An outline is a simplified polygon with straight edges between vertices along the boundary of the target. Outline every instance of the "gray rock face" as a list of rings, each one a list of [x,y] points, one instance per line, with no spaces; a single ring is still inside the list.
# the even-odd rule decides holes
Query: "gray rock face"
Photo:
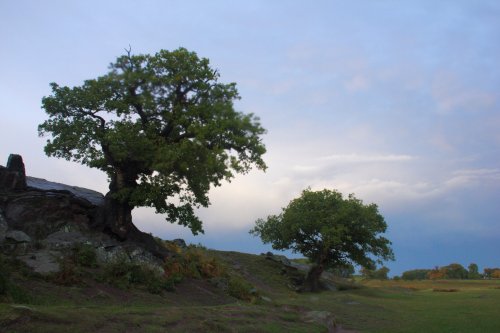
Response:
[[[31,242],[31,238],[25,233],[21,231],[17,230],[10,230],[6,232],[5,237],[6,241],[11,241],[15,243],[27,243]]]
[[[288,266],[292,266],[292,264],[288,258],[282,255],[276,255],[271,252],[267,252],[265,255],[266,259],[274,261],[282,264]]]
[[[16,154],[10,154],[8,160],[7,164],[7,168],[11,171],[17,172],[23,177],[25,177],[25,168],[23,160],[21,156]]]
[[[121,241],[113,237],[111,232],[104,234],[106,217],[104,203],[104,196],[100,193],[89,189],[52,182],[39,178],[25,176],[24,164],[20,155],[10,155],[7,168],[0,166],[0,250],[10,255],[15,256],[23,261],[35,271],[41,273],[55,272],[60,269],[59,265],[60,259],[82,244],[89,245],[95,249],[98,263],[105,263],[117,260],[123,260],[148,265],[163,273],[162,260],[143,248],[139,237],[133,240]],[[181,239],[179,245],[187,246]]]
[[[187,246],[186,242],[182,239],[178,238],[180,239],[175,239],[171,241],[174,244],[180,248],[183,249],[187,248]]]
[[[12,154],[9,157],[6,168],[0,165],[0,190],[11,191],[18,191],[26,189],[26,181],[24,164],[21,156]]]
[[[20,230],[24,232],[34,239],[42,239],[57,231],[71,231],[76,230],[80,231],[89,230],[91,225],[99,224],[99,220],[103,215],[101,211],[101,207],[95,206],[86,200],[81,199],[67,193],[40,192],[32,190],[19,193],[12,193],[3,197],[4,201],[3,206],[4,214],[10,229]]]
[[[0,212],[0,245],[4,242],[6,233],[8,228],[8,225],[3,215],[3,211],[1,209]]]
[[[61,253],[56,251],[52,251],[44,249],[23,255],[18,257],[18,258],[24,262],[36,272],[43,274],[51,273],[59,271],[60,267],[58,262],[58,258],[61,257]]]
[[[54,182],[51,182],[44,179],[32,177],[26,177],[26,183],[28,187],[34,189],[43,191],[62,192],[68,192],[72,194],[78,198],[84,199],[88,201],[92,204],[96,206],[102,206],[104,203],[104,195],[96,191],[88,189],[75,186],[71,186]]]

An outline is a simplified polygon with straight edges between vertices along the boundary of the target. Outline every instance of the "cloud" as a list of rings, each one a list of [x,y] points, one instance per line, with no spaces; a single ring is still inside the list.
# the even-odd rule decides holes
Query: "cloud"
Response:
[[[352,92],[357,92],[366,90],[370,87],[370,83],[368,79],[365,75],[359,74],[357,74],[352,77],[344,83],[344,86],[347,91]]]
[[[436,74],[432,86],[432,96],[437,106],[437,113],[446,114],[459,111],[474,112],[483,112],[489,110],[497,104],[498,94],[479,89],[476,87],[468,87],[461,79],[454,74],[445,72]]]
[[[487,169],[483,168],[481,169],[468,169],[458,170],[453,173],[451,178],[444,183],[447,188],[463,187],[471,185],[485,184],[489,182],[496,182],[500,181],[500,169]]]
[[[416,157],[410,155],[388,154],[367,154],[363,155],[354,153],[350,154],[335,154],[326,156],[319,158],[319,160],[326,161],[330,161],[338,163],[363,163],[386,162],[399,162],[410,161],[416,159]]]

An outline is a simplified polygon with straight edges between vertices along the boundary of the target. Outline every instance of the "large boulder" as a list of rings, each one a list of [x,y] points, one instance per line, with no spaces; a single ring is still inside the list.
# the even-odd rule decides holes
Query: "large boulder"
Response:
[[[68,193],[49,191],[28,190],[23,192],[12,192],[3,196],[0,203],[2,207],[9,228],[23,231],[34,239],[42,239],[56,231],[89,230],[91,226],[99,223],[99,219],[102,215],[102,207],[94,205],[87,200],[80,198]]]

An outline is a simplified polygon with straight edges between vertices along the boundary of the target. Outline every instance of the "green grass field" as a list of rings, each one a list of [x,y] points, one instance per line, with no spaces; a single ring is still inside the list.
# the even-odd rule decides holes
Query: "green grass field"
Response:
[[[251,283],[262,297],[251,302],[237,300],[222,293],[207,281],[197,280],[185,281],[179,285],[176,291],[154,296],[138,289],[125,291],[100,284],[72,286],[57,286],[42,280],[18,280],[19,285],[28,290],[30,295],[22,305],[6,300],[0,303],[0,332],[224,332],[337,332],[333,327],[334,322],[346,329],[363,332],[500,332],[500,280],[462,281],[360,281],[353,285],[348,281],[336,281],[343,291],[327,291],[319,293],[295,293],[286,286],[289,281],[281,272],[279,265],[260,256],[231,252],[210,251],[211,255],[220,259],[231,271]]]

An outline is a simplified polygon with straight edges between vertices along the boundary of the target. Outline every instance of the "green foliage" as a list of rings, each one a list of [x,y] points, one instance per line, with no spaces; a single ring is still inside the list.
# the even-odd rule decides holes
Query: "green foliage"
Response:
[[[468,278],[471,279],[477,279],[481,278],[481,275],[479,273],[479,269],[477,264],[473,263],[471,263],[468,267]]]
[[[73,246],[64,257],[59,260],[60,270],[52,275],[52,279],[57,283],[63,285],[74,285],[83,283],[84,272],[85,273],[83,268],[92,268],[97,267],[97,257],[95,249],[92,245],[78,243]]]
[[[142,288],[152,293],[158,294],[164,291],[172,291],[174,288],[174,281],[165,277],[156,269],[145,264],[138,264],[132,262],[126,258],[122,257],[104,265],[103,270],[99,278],[102,281],[122,289],[138,288]]]
[[[484,268],[484,276],[487,278],[494,278],[499,279],[500,277],[500,268]]]
[[[480,276],[477,272],[477,265],[473,264],[469,265],[469,270],[473,269],[472,270],[472,274],[468,271],[461,265],[457,263],[453,263],[447,266],[437,267],[437,266],[433,269],[419,269],[411,270],[403,272],[402,277],[403,280],[422,280],[429,279],[433,280],[450,279],[476,279]]]
[[[335,267],[328,270],[330,272],[334,274],[335,276],[345,278],[351,278],[353,275],[355,271],[355,269],[353,265],[351,264],[348,264],[344,265],[339,265]]]
[[[97,255],[94,246],[87,244],[78,244],[72,248],[71,253],[73,261],[78,265],[85,267],[97,267]]]
[[[283,209],[281,214],[268,216],[266,220],[260,218],[250,233],[260,237],[264,243],[271,243],[274,249],[280,250],[289,249],[301,253],[315,263],[327,267],[342,267],[349,264],[354,263],[367,267],[373,267],[375,263],[373,257],[385,260],[393,259],[393,254],[390,248],[390,241],[378,234],[385,233],[387,226],[383,218],[379,213],[376,204],[365,205],[352,194],[345,198],[338,191],[324,190],[315,192],[308,189],[303,191],[301,197],[291,201],[287,207]]]
[[[401,278],[404,280],[423,280],[427,279],[428,273],[432,270],[426,269],[413,269],[415,270],[410,270],[403,272]]]
[[[231,275],[228,282],[228,291],[229,295],[241,300],[250,301],[255,301],[257,294],[253,286],[242,278],[236,275]]]
[[[40,136],[51,135],[44,149],[47,155],[72,160],[107,173],[111,181],[110,192],[114,198],[127,207],[149,206],[155,208],[157,213],[166,214],[168,221],[189,227],[195,235],[202,230],[201,221],[194,215],[194,207],[209,205],[207,194],[211,186],[219,186],[222,180],[230,180],[237,173],[245,173],[255,166],[260,169],[266,169],[265,164],[261,157],[266,151],[260,137],[265,132],[256,116],[235,111],[233,102],[239,98],[235,83],[224,84],[219,82],[219,73],[210,67],[208,59],[199,57],[193,52],[180,48],[173,51],[162,50],[153,55],[123,55],[111,64],[109,73],[94,79],[85,81],[83,85],[71,88],[52,83],[52,94],[43,98],[42,107],[50,118],[38,126]],[[176,204],[166,200],[171,197],[176,197]]]
[[[361,273],[363,277],[368,279],[387,280],[388,278],[388,274],[390,270],[390,269],[384,266],[380,268],[375,270],[364,268],[361,269]]]
[[[209,255],[204,247],[190,245],[188,248],[183,251],[179,251],[177,255],[166,260],[164,265],[165,275],[168,277],[180,280],[185,277],[192,278],[212,278],[222,276],[227,274],[226,270],[220,262],[213,257]]]
[[[444,272],[445,278],[450,279],[467,279],[468,277],[468,271],[461,265],[457,263],[454,263],[447,266],[441,267],[440,269]]]
[[[18,303],[28,303],[32,300],[32,296],[23,288],[19,286],[11,280],[11,273],[20,267],[19,263],[16,262],[5,257],[0,252],[0,301],[6,300]]]

